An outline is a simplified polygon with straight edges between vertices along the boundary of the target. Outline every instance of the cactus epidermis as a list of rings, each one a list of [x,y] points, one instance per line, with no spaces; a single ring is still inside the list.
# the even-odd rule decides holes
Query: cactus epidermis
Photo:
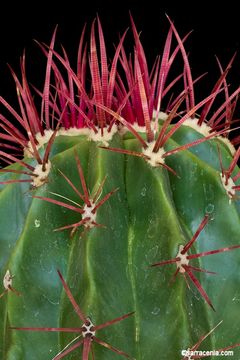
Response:
[[[0,269],[3,282],[0,318],[1,334],[0,357],[7,360],[58,359],[65,357],[71,359],[111,359],[120,357],[142,359],[180,359],[182,349],[197,349],[203,341],[207,350],[234,348],[240,343],[239,308],[240,229],[238,193],[240,173],[237,164],[240,152],[239,148],[234,152],[228,136],[239,88],[229,95],[226,77],[229,66],[221,74],[210,95],[195,106],[193,82],[187,56],[181,40],[171,20],[161,62],[158,57],[150,75],[136,28],[132,21],[135,44],[134,60],[128,60],[123,47],[124,34],[118,45],[110,69],[107,64],[105,45],[100,22],[97,18],[100,44],[100,59],[97,51],[94,22],[91,31],[89,66],[92,79],[90,93],[86,85],[86,50],[81,37],[77,74],[72,70],[65,51],[63,57],[54,50],[55,32],[49,48],[40,45],[47,58],[47,70],[43,93],[37,92],[42,98],[42,112],[39,116],[25,75],[25,57],[21,60],[22,84],[12,70],[18,90],[20,115],[1,97],[1,102],[19,125],[15,125],[1,115],[2,147],[0,155],[9,165],[1,170],[1,248]],[[166,80],[173,61],[181,52],[183,59],[183,73],[168,84]],[[181,78],[184,86],[177,96],[168,103],[165,114],[160,111],[166,95]],[[223,90],[226,97],[219,109],[211,116],[210,111],[215,99]],[[67,81],[59,71],[59,61],[68,74]],[[174,34],[178,43],[171,54],[171,45]],[[126,78],[116,69],[121,66]],[[19,159],[24,150],[25,159]],[[214,328],[223,319],[221,326]],[[55,85],[50,87],[51,78]],[[238,145],[238,137],[233,142]]]

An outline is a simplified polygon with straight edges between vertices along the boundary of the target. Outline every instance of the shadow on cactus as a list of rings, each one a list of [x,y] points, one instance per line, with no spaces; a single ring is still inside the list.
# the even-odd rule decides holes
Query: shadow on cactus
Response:
[[[59,52],[55,49],[56,28],[49,45],[38,43],[41,54],[46,60],[46,73],[42,90],[29,85],[26,72],[26,58],[24,53],[20,63],[21,78],[10,68],[17,90],[18,110],[0,96],[0,159],[3,165],[0,176],[0,213],[1,225],[0,244],[1,248],[0,269],[3,287],[0,297],[0,357],[7,360],[58,359],[110,359],[130,356],[137,359],[182,359],[182,350],[195,343],[191,350],[211,350],[218,348],[239,352],[240,328],[238,316],[240,293],[239,217],[240,207],[238,193],[240,186],[239,155],[239,136],[234,135],[238,120],[236,111],[240,88],[232,90],[226,79],[234,60],[234,55],[224,69],[218,58],[219,76],[206,98],[197,93],[197,85],[203,76],[193,79],[185,44],[189,35],[181,38],[172,21],[168,19],[170,25],[162,51],[150,69],[137,28],[130,18],[134,44],[132,54],[126,52],[124,45],[130,31],[124,33],[115,48],[113,58],[109,62],[100,19],[96,18],[90,29],[90,42],[86,42],[87,31],[84,27],[80,40],[76,69],[72,64],[64,48]],[[175,278],[178,272],[184,275],[169,285],[172,269],[164,264],[176,264]],[[217,331],[213,331],[221,319],[223,323]],[[190,355],[189,359],[202,358],[202,355]],[[101,329],[101,341],[94,332]],[[127,314],[115,319],[116,313]],[[150,269],[151,264],[162,269]],[[72,332],[79,334],[73,340]],[[79,318],[84,325],[79,326]]]

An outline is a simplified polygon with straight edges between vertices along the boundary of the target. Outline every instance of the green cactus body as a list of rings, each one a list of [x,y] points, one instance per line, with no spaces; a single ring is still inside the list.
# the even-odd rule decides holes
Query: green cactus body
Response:
[[[102,142],[90,141],[86,135],[70,136],[59,135],[54,140],[50,152],[51,169],[46,183],[30,191],[28,183],[2,184],[0,194],[1,244],[0,275],[2,280],[8,269],[13,276],[12,285],[20,294],[5,288],[6,293],[0,300],[0,358],[8,360],[36,360],[61,358],[59,354],[83,339],[81,332],[56,331],[52,328],[81,328],[82,322],[71,303],[56,270],[60,271],[80,309],[96,326],[134,311],[134,314],[96,331],[96,337],[120,350],[114,351],[93,341],[91,351],[85,346],[84,360],[90,358],[93,350],[95,359],[116,359],[122,356],[139,359],[182,359],[181,350],[190,348],[222,319],[224,323],[206,338],[203,348],[209,350],[220,349],[240,342],[239,315],[240,281],[240,260],[239,237],[240,231],[239,202],[228,196],[221,179],[221,165],[227,170],[236,157],[220,139],[211,139],[172,154],[166,157],[166,165],[177,174],[161,166],[153,166],[141,156],[132,156],[126,152],[144,153],[144,149],[130,130],[121,135],[117,132],[108,143],[109,149],[121,149],[125,154],[101,148]],[[175,263],[157,267],[151,265],[178,257],[180,245],[184,246],[191,240],[206,215],[208,219],[187,254],[195,254],[225,248],[218,253],[189,260],[189,265],[216,272],[217,275],[200,272],[195,274],[217,312],[214,312],[186,273],[178,274],[174,282],[169,283],[177,268]],[[84,202],[66,179],[71,181],[79,192],[89,191],[90,198],[100,204],[90,221],[104,226],[81,226],[70,236],[71,229],[53,230],[79,222],[85,215],[56,203],[60,201],[80,209]],[[204,137],[195,130],[182,124],[164,144],[165,152]],[[30,178],[24,173],[1,174],[1,182]],[[80,359],[82,351],[80,346],[65,356],[70,359]],[[76,159],[79,159],[88,191],[84,190]],[[22,165],[18,162],[9,166],[5,171],[22,169]],[[235,166],[231,176],[236,178],[237,187],[239,168]],[[36,160],[25,158],[25,162],[35,167]],[[149,133],[138,133],[145,141]],[[41,148],[38,152],[43,159],[45,148]],[[159,134],[165,121],[160,120]],[[176,126],[168,125],[167,131]],[[45,199],[54,199],[53,204]],[[46,328],[42,332],[35,328]]]

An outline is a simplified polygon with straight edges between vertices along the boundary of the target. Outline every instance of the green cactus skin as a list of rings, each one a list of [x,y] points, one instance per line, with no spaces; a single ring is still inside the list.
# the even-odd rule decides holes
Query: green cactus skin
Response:
[[[85,317],[89,317],[95,326],[109,322],[108,326],[96,331],[96,337],[116,348],[118,352],[90,341],[95,360],[110,360],[124,357],[140,360],[160,359],[164,360],[193,359],[181,356],[181,351],[192,347],[208,334],[198,349],[214,350],[240,346],[239,310],[240,306],[240,242],[240,201],[228,195],[221,179],[222,173],[235,177],[236,193],[240,188],[239,168],[235,165],[240,154],[239,147],[234,156],[220,137],[209,139],[183,121],[181,126],[168,124],[163,135],[175,129],[172,135],[162,146],[165,152],[184,147],[165,158],[165,166],[152,167],[144,158],[143,144],[156,140],[166,120],[160,112],[157,135],[153,131],[154,120],[153,107],[158,108],[162,77],[168,70],[168,62],[155,65],[161,84],[152,93],[157,92],[156,99],[147,94],[147,71],[143,50],[134,24],[132,23],[136,49],[134,73],[126,64],[125,54],[121,48],[125,33],[116,51],[108,87],[108,100],[96,97],[100,94],[98,86],[103,90],[105,69],[101,70],[102,86],[98,81],[95,47],[94,23],[92,29],[90,67],[92,75],[94,99],[88,97],[82,89],[83,67],[79,71],[77,80],[67,60],[53,51],[55,32],[48,52],[43,49],[48,59],[47,69],[53,69],[59,88],[57,94],[61,107],[45,100],[50,97],[50,72],[47,72],[42,104],[45,109],[46,127],[36,120],[24,120],[25,126],[31,128],[30,137],[18,141],[27,154],[36,143],[37,133],[55,129],[49,122],[49,109],[53,109],[66,134],[71,127],[86,128],[86,116],[93,116],[90,123],[100,131],[103,127],[99,116],[105,116],[107,127],[113,125],[111,116],[115,117],[119,129],[108,142],[109,149],[104,142],[89,140],[87,134],[67,136],[57,128],[51,139],[38,150],[42,160],[50,150],[51,171],[43,185],[32,189],[30,183],[20,181],[28,178],[19,159],[0,171],[0,249],[0,279],[5,279],[0,292],[0,360],[49,360],[62,358],[60,353],[80,340],[82,322],[69,298],[71,293]],[[172,21],[165,46],[163,59],[170,58],[169,51],[172,35],[176,35],[178,43],[172,61],[180,50],[184,60],[184,92],[166,112],[175,118],[179,107],[186,98],[187,108],[183,111],[185,120],[201,107],[194,104],[192,82],[186,54]],[[180,245],[184,246],[192,239],[204,218],[208,220],[199,232],[197,239],[186,253],[191,255],[220,249],[216,253],[189,260],[192,266],[218,273],[194,272],[200,284],[197,288],[185,272],[186,279],[179,272],[173,282],[172,277],[177,269],[176,262],[162,266],[161,262],[177,258]],[[60,201],[75,207],[85,205],[76,192],[84,193],[83,176],[91,197],[100,188],[97,201],[101,204],[96,212],[96,226],[86,229],[81,225],[71,236],[71,229],[55,230],[79,222],[83,215],[55,202]],[[119,57],[125,71],[134,77],[125,93],[119,81],[112,87],[115,80],[114,67]],[[23,88],[14,74],[21,100],[36,114],[25,82]],[[92,351],[84,353],[82,346],[66,354],[66,359],[92,359]],[[214,100],[222,84],[227,87],[223,74],[208,99],[204,101],[205,107],[202,114],[208,115],[209,101]],[[67,69],[70,91],[66,89],[53,56]],[[73,90],[76,84],[84,100],[80,110],[75,106]],[[104,68],[105,58],[101,25],[97,18],[101,51],[101,63]],[[240,90],[238,89],[224,102],[227,114]],[[37,151],[33,149],[35,153],[32,159],[26,156],[23,161],[35,168]],[[140,109],[136,109],[127,99],[133,93]],[[79,332],[52,331],[56,328],[79,328]],[[11,107],[0,97],[0,101],[21,124]],[[0,157],[13,161],[6,152],[0,150]],[[17,128],[13,126],[13,145],[17,140]],[[14,276],[6,286],[6,273]],[[6,130],[10,123],[0,118]],[[208,296],[216,312],[206,302]],[[236,348],[234,358],[238,358],[240,349]],[[78,59],[85,60],[82,49]],[[117,109],[122,111],[127,121],[121,117]],[[79,174],[78,160],[84,175]],[[96,114],[91,113],[93,100]],[[76,120],[76,107],[81,116]],[[214,135],[220,135],[213,125]],[[120,99],[117,105],[113,94]],[[207,295],[199,295],[202,288]],[[6,135],[0,134],[0,139],[6,139]],[[64,280],[69,290],[64,289]],[[124,124],[126,133],[121,132]],[[119,318],[115,324],[110,321]]]
[[[142,159],[114,153],[99,148],[97,144],[88,141],[83,137],[69,138],[64,136],[57,138],[53,147],[52,168],[48,183],[34,191],[34,195],[48,196],[49,192],[55,192],[78,202],[77,196],[63,177],[58,174],[61,169],[80,191],[81,187],[73,150],[77,150],[90,192],[107,176],[103,195],[115,188],[120,188],[97,212],[97,223],[105,224],[106,228],[94,228],[80,236],[80,230],[70,239],[68,230],[53,232],[58,227],[79,221],[79,214],[39,199],[32,199],[26,184],[11,184],[1,189],[1,218],[3,226],[1,233],[2,264],[1,277],[9,268],[14,276],[14,286],[23,295],[18,297],[11,293],[1,301],[1,331],[4,335],[0,355],[5,359],[50,359],[73,339],[73,334],[41,332],[9,331],[9,326],[56,327],[80,327],[79,320],[63,290],[55,269],[60,269],[81,309],[97,324],[135,310],[135,315],[101,332],[101,338],[138,359],[150,359],[161,350],[161,359],[180,359],[180,351],[192,345],[218,321],[224,319],[223,323],[210,339],[206,340],[205,346],[209,349],[225,347],[227,338],[233,343],[239,342],[238,322],[239,272],[240,263],[238,250],[223,254],[216,254],[194,262],[202,268],[217,272],[218,275],[201,274],[200,281],[218,311],[214,313],[194,288],[188,289],[182,277],[178,276],[175,283],[169,286],[169,281],[175,266],[171,265],[161,268],[149,268],[152,263],[176,256],[180,244],[186,244],[196,230],[204,215],[208,212],[213,218],[205,228],[194,247],[194,252],[216,249],[239,243],[239,212],[236,201],[229,204],[229,199],[221,184],[218,161],[214,161],[217,152],[215,139],[191,150],[186,150],[168,158],[169,165],[178,172],[179,178],[160,168],[153,168]],[[136,140],[126,135],[127,140],[116,135],[109,145],[139,151],[139,145]],[[94,344],[94,353],[97,359],[113,359],[114,354]],[[182,132],[194,132],[188,127],[181,129],[174,140],[169,141],[168,148],[175,146]],[[223,163],[230,164],[231,156],[222,144]],[[68,358],[78,359],[80,353],[76,350]],[[67,150],[62,151],[62,143]]]

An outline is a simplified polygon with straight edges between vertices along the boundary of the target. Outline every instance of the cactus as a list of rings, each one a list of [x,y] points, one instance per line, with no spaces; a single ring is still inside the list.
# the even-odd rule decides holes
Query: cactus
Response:
[[[72,67],[64,48],[62,54],[55,50],[56,29],[49,45],[38,44],[47,62],[43,91],[29,86],[25,68],[25,53],[21,59],[21,80],[10,67],[17,90],[19,112],[0,96],[3,111],[0,115],[1,139],[0,157],[5,166],[0,170],[1,231],[0,236],[1,250],[0,265],[2,292],[0,296],[0,358],[8,360],[77,359],[115,359],[120,358],[139,359],[194,359],[208,356],[181,354],[182,350],[234,351],[239,355],[240,335],[239,325],[240,267],[240,205],[238,198],[240,172],[237,164],[240,154],[239,137],[234,135],[235,109],[240,87],[230,94],[227,77],[233,58],[224,70],[218,60],[220,76],[209,95],[195,103],[195,89],[200,78],[193,80],[184,44],[188,36],[181,39],[171,19],[162,54],[150,71],[138,32],[131,17],[134,46],[133,57],[128,57],[124,49],[125,32],[116,47],[112,62],[108,62],[102,27],[99,18],[92,23],[89,50],[85,44],[85,27],[80,40],[76,73]]]

